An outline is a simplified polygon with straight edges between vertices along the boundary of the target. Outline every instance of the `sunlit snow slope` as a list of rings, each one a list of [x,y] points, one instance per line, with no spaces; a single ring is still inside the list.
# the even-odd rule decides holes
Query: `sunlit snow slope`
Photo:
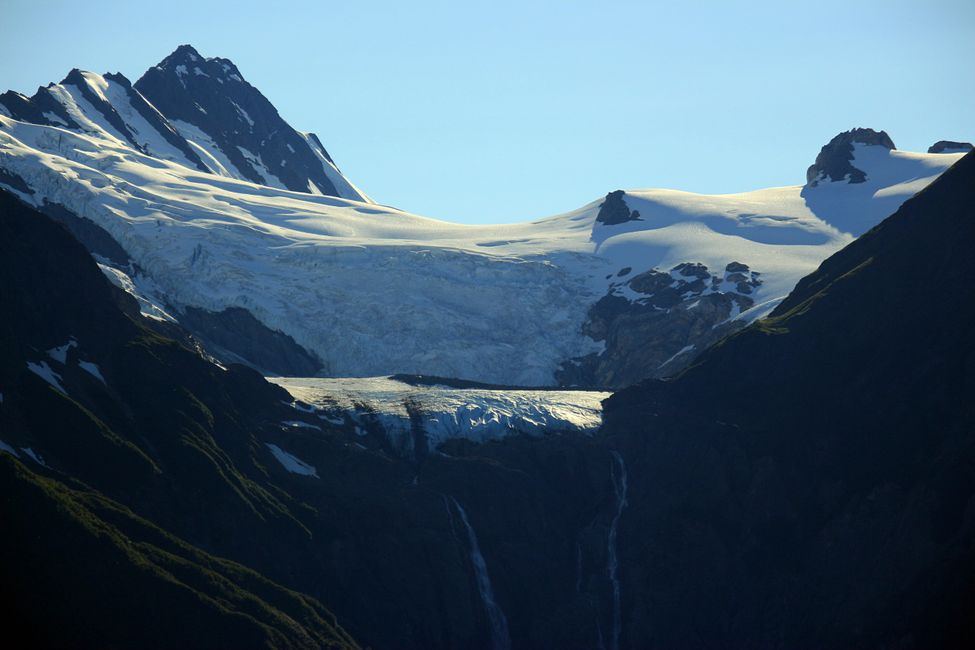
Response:
[[[436,385],[414,386],[386,377],[344,379],[278,378],[270,380],[286,388],[296,399],[319,408],[319,417],[334,424],[339,418],[353,421],[357,435],[366,436],[377,427],[399,453],[415,455],[418,434],[423,436],[422,444],[433,450],[449,439],[464,438],[482,442],[514,434],[547,435],[559,432],[594,433],[601,424],[602,400],[610,396],[607,392],[562,390],[501,390],[480,388],[460,389]],[[308,426],[300,422],[285,422],[282,426]]]
[[[0,183],[36,206],[55,204],[102,227],[123,248],[130,262],[100,261],[116,282],[142,295],[144,312],[177,319],[188,306],[217,312],[230,307],[245,308],[267,327],[283,332],[323,361],[322,376],[365,376],[416,373],[522,385],[552,385],[561,367],[590,368],[577,379],[561,377],[561,383],[620,384],[631,378],[592,371],[593,361],[628,355],[625,318],[675,316],[666,325],[675,333],[653,343],[655,358],[642,364],[648,374],[664,374],[671,359],[701,351],[712,331],[765,314],[822,260],[874,225],[963,155],[903,153],[850,132],[840,136],[840,161],[866,178],[817,176],[807,184],[713,197],[669,190],[636,190],[595,201],[570,213],[517,225],[467,226],[422,217],[371,203],[338,173],[319,145],[316,159],[340,196],[324,196],[312,189],[290,190],[276,173],[282,161],[246,148],[232,157],[225,151],[233,130],[215,134],[208,121],[169,120],[121,77],[80,72],[28,99],[8,93],[0,97]],[[210,102],[224,102],[214,85],[236,84],[239,73],[226,59],[210,59],[206,70],[173,62],[197,53],[178,50],[153,71],[165,86],[226,72],[228,78],[205,87]],[[260,129],[257,117],[241,107],[235,129]]]

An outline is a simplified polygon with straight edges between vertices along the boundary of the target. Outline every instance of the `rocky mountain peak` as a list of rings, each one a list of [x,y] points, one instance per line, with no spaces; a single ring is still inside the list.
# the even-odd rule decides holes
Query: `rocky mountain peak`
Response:
[[[348,187],[321,146],[290,127],[260,91],[245,81],[236,65],[228,59],[204,57],[190,45],[183,45],[145,73],[135,84],[135,88],[177,127],[208,139],[225,157],[223,164],[228,174],[259,184],[314,194],[339,195],[362,198],[357,192]],[[343,184],[343,193],[336,187],[335,182]]]
[[[216,57],[208,58],[201,55],[192,45],[185,44],[180,46],[153,68],[177,77],[184,87],[191,82],[195,85],[222,84],[228,81],[240,83],[244,83],[243,77],[235,64],[228,59]]]
[[[60,82],[61,85],[72,85],[79,86],[87,85],[87,83],[83,76],[83,71],[77,68],[73,68],[69,72]]]
[[[129,143],[135,151],[190,166],[204,172],[286,190],[372,202],[343,176],[319,139],[314,134],[300,132],[291,127],[257,88],[248,83],[231,60],[218,57],[206,58],[189,43],[177,48],[133,83],[120,73],[98,74],[74,68],[59,82],[40,88],[31,98],[10,90],[0,94],[0,114],[19,121],[107,136]]]
[[[178,65],[195,64],[206,59],[190,44],[182,44],[160,62],[156,67],[167,69],[171,69]]]
[[[807,171],[807,185],[814,188],[821,180],[846,181],[852,184],[866,182],[866,172],[853,166],[854,152],[854,143],[872,146],[881,146],[889,150],[897,149],[887,132],[866,128],[855,128],[848,131],[840,133],[823,146],[814,163]]]

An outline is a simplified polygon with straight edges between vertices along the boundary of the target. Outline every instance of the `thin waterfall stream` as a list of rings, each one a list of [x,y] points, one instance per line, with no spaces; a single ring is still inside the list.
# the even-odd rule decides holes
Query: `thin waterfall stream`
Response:
[[[627,503],[627,474],[626,467],[621,455],[617,451],[612,451],[611,477],[616,498],[616,511],[609,530],[607,555],[608,559],[608,574],[612,587],[613,604],[612,615],[612,627],[610,641],[610,650],[618,650],[622,626],[620,585],[619,577],[618,538],[618,526],[623,511]]]
[[[507,620],[505,615],[496,601],[485,561],[480,549],[476,534],[469,522],[466,511],[455,498],[450,497],[467,532],[470,549],[470,557],[475,574],[478,588],[490,626],[492,646],[493,650],[510,650],[511,643]]]

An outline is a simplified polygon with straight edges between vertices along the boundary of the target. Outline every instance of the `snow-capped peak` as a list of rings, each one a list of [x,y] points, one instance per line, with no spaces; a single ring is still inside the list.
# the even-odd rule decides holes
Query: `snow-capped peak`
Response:
[[[244,84],[244,79],[236,65],[228,59],[216,57],[203,57],[192,45],[182,44],[153,68],[168,74],[174,74],[178,77],[202,76],[217,80],[217,84],[231,81]]]
[[[272,104],[255,88],[246,82],[234,63],[224,58],[206,58],[190,45],[181,45],[134,84],[119,73],[102,75],[73,68],[60,83],[49,84],[30,97],[11,91],[0,94],[0,114],[21,122],[66,129],[129,147],[139,154],[145,154],[200,171],[277,188],[316,195],[329,195],[364,202],[372,202],[343,176],[316,137],[296,131],[281,118]]]
[[[190,44],[183,44],[178,46],[175,50],[161,61],[156,67],[162,69],[173,69],[180,65],[192,65],[205,60],[203,56]]]
[[[235,64],[226,58],[205,58],[190,45],[182,45],[157,65],[149,69],[135,84],[135,88],[164,114],[185,139],[193,143],[206,163],[215,173],[263,185],[307,193],[330,195],[368,202],[367,197],[344,178],[324,149],[290,126],[258,89],[248,84]]]

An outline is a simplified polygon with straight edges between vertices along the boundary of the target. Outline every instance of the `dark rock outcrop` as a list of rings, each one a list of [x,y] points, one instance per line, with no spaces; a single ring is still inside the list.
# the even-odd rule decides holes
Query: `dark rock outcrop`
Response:
[[[142,145],[137,142],[132,132],[112,104],[104,99],[91,88],[83,73],[79,69],[75,68],[59,83],[63,86],[74,86],[78,91],[83,99],[95,109],[114,130],[125,138],[136,149],[144,152]]]
[[[131,263],[129,256],[119,243],[103,228],[89,219],[77,216],[60,204],[45,202],[40,211],[69,230],[76,239],[91,253],[107,260],[121,268]]]
[[[731,262],[721,276],[711,274],[705,265],[698,263],[681,263],[667,273],[653,269],[612,285],[608,293],[590,308],[582,331],[596,341],[605,341],[605,351],[568,361],[556,372],[556,381],[563,386],[621,388],[651,377],[671,376],[683,369],[711,344],[743,326],[734,316],[752,307],[755,301],[749,296],[761,283],[759,275],[743,263]],[[625,289],[641,294],[639,298],[623,297]]]
[[[80,129],[80,127],[70,115],[62,104],[54,97],[49,89],[52,84],[47,87],[42,87],[30,98],[14,91],[6,91],[0,95],[0,103],[4,106],[14,119],[35,124],[64,127],[74,129]]]
[[[599,211],[596,218],[596,222],[607,226],[620,224],[640,219],[640,215],[638,211],[630,210],[625,201],[625,193],[622,189],[607,193],[604,201],[599,207]]]
[[[854,147],[854,143],[879,146],[892,150],[896,148],[886,132],[865,128],[857,128],[839,134],[823,147],[814,162],[807,170],[807,185],[815,187],[822,180],[841,181],[846,180],[850,183],[861,183],[866,181],[866,173],[852,165]]]
[[[181,152],[191,164],[195,165],[197,169],[206,172],[210,171],[197,154],[188,143],[174,128],[171,123],[134,88],[129,80],[119,73],[114,74],[110,73],[104,75],[105,79],[117,83],[125,89],[129,103],[133,108],[164,140]],[[137,148],[144,149],[141,143],[135,142]]]
[[[35,192],[26,182],[22,177],[14,173],[4,169],[0,169],[0,184],[28,195],[33,195]]]
[[[937,142],[928,148],[928,153],[956,153],[972,151],[973,147],[972,143],[941,140]]]

